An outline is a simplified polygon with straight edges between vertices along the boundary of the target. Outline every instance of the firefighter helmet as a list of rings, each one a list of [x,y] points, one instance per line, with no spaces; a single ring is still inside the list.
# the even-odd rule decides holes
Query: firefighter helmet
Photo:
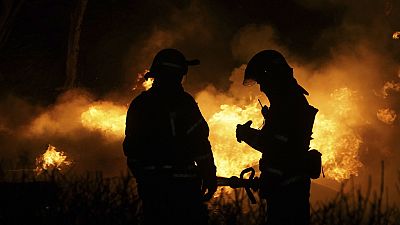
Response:
[[[293,70],[288,64],[285,59],[283,55],[277,51],[273,50],[263,50],[252,57],[248,63],[245,72],[244,78],[243,85],[247,86],[251,86],[260,81],[260,80],[264,80],[268,82],[278,81],[279,80],[283,81],[288,78],[293,77]]]
[[[144,79],[152,78],[156,78],[160,74],[167,72],[172,73],[178,76],[184,76],[188,71],[188,66],[192,65],[196,65],[200,64],[200,61],[196,59],[194,60],[186,60],[185,56],[181,52],[176,49],[168,48],[170,49],[164,49],[158,52],[153,60],[152,64],[149,71],[145,74]]]

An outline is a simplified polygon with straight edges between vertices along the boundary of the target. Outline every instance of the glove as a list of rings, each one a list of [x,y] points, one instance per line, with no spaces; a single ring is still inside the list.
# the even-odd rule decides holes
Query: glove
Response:
[[[251,119],[244,124],[238,124],[236,130],[236,138],[239,143],[241,143],[248,135],[251,131],[250,124],[251,126],[252,122]]]
[[[209,179],[207,179],[203,180],[202,191],[203,201],[209,201],[213,196],[217,189],[217,181],[215,175],[213,178]]]

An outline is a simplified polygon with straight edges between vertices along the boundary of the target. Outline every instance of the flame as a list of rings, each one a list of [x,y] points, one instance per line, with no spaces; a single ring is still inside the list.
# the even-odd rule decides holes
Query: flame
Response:
[[[152,86],[154,79],[155,78],[148,78],[148,79],[144,81],[142,85],[145,89],[146,90],[150,89]]]
[[[260,118],[260,109],[258,108],[258,104],[256,101],[248,105],[241,107],[234,105],[221,105],[220,111],[214,114],[208,121],[210,129],[210,136],[209,138],[212,145],[213,152],[217,169],[217,175],[222,176],[229,177],[234,175],[238,176],[242,170],[250,166],[256,165],[261,156],[260,152],[254,150],[246,144],[237,142],[235,132],[237,124],[241,124],[246,122],[249,120],[253,120],[253,125],[257,128],[261,126],[263,121],[262,115]]]
[[[353,129],[349,128],[352,121],[347,121],[351,116],[355,109],[354,97],[357,94],[348,88],[334,90],[330,97],[331,105],[335,106],[335,110],[330,110],[325,113],[321,110],[317,115],[314,126],[311,147],[319,150],[323,155],[323,164],[326,177],[339,181],[347,179],[352,175],[357,175],[359,169],[362,165],[358,158],[358,153],[362,141],[360,137]],[[249,120],[253,120],[255,128],[261,126],[263,119],[256,101],[242,107],[235,105],[221,105],[220,110],[211,116],[208,122],[210,129],[210,141],[212,145],[218,175],[227,177],[240,174],[241,170],[247,167],[257,165],[262,154],[243,143],[239,144],[236,140],[235,135],[236,124],[243,123]]]
[[[311,143],[311,147],[319,150],[323,155],[322,160],[326,177],[339,181],[347,179],[352,175],[358,175],[359,168],[363,165],[358,158],[358,154],[362,141],[359,134],[352,127],[357,104],[354,99],[356,97],[356,93],[348,88],[343,88],[335,90],[330,96],[329,106],[335,108],[321,109],[316,118],[313,131],[313,139]],[[228,102],[231,104],[221,104],[215,113],[212,113],[207,120],[210,128],[210,139],[217,169],[217,175],[227,177],[240,174],[242,170],[248,167],[257,165],[260,158],[261,154],[244,143],[237,143],[235,134],[236,125],[245,123],[249,120],[253,121],[253,127],[258,128],[262,125],[263,120],[258,103],[255,98],[248,100],[244,103],[240,101],[240,105],[234,104],[235,101],[227,101],[227,99],[221,98],[222,102]],[[91,105],[86,111],[81,114],[81,121],[84,127],[102,132],[107,135],[111,135],[115,138],[122,139],[124,134],[126,111],[126,106],[119,106],[109,102],[99,102]],[[214,110],[213,103],[208,102],[213,99],[207,98],[207,100],[198,100],[204,111]]]
[[[393,33],[392,38],[395,40],[399,40],[400,38],[400,31],[397,31]]]
[[[136,77],[136,81],[134,87],[133,86],[132,90],[136,90],[138,88],[138,84],[141,82],[142,87],[144,87],[146,91],[147,90],[151,88],[154,80],[154,78],[149,78],[146,80],[144,80],[144,77],[147,72],[149,72],[149,70],[147,69],[142,73],[138,73]]]
[[[113,103],[109,102],[97,102],[90,105],[88,109],[81,114],[81,122],[83,126],[91,130],[96,130],[101,132],[109,136],[119,137],[123,137],[124,133],[125,125],[126,114],[127,108],[123,106],[118,106]]]
[[[63,166],[68,166],[72,164],[72,161],[67,161],[67,157],[63,151],[57,151],[55,147],[49,144],[47,149],[46,149],[45,153],[36,158],[36,167],[35,171],[37,175],[38,175],[45,171],[61,170]]]
[[[358,175],[359,168],[362,167],[362,163],[359,161],[358,154],[362,141],[360,135],[351,128],[353,118],[356,111],[354,99],[356,93],[348,88],[342,88],[334,91],[330,96],[330,104],[334,109],[325,111],[321,110],[317,115],[314,125],[313,136],[310,147],[319,150],[322,154],[322,161],[326,177],[339,181],[350,178],[351,175]]]
[[[381,121],[387,124],[393,124],[397,116],[395,111],[391,109],[387,108],[383,109],[379,109],[377,113],[377,118]]]

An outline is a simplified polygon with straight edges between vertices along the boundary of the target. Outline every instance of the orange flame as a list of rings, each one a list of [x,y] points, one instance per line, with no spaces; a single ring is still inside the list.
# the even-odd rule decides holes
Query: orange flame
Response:
[[[346,121],[354,110],[355,105],[353,99],[355,93],[346,87],[335,91],[331,96],[331,103],[335,106],[335,110],[329,111],[329,114],[324,114],[324,110],[318,113],[314,124],[313,135],[314,140],[311,143],[311,147],[317,149],[323,153],[323,163],[326,177],[339,181],[347,179],[352,175],[357,175],[359,169],[362,165],[358,158],[358,153],[362,141],[359,135],[353,130],[348,127],[350,121]],[[236,142],[235,133],[236,124],[243,123],[249,120],[253,120],[256,128],[260,127],[263,121],[259,106],[255,100],[247,105],[240,107],[236,105],[221,105],[220,110],[211,116],[208,122],[210,129],[210,141],[212,145],[218,175],[227,177],[240,174],[240,171],[247,167],[257,165],[261,155],[259,152],[242,143]]]
[[[391,109],[387,108],[385,109],[379,109],[377,113],[377,118],[381,121],[387,124],[393,124],[396,119],[397,116],[395,111]]]
[[[400,38],[400,31],[397,31],[393,33],[392,38],[395,40],[399,40]]]
[[[262,115],[260,118],[260,110],[257,102],[256,101],[244,107],[240,107],[235,105],[221,105],[221,110],[213,115],[208,121],[210,129],[210,136],[209,138],[212,145],[213,152],[217,169],[217,175],[222,176],[229,177],[234,175],[238,176],[242,170],[250,166],[257,165],[261,155],[261,153],[253,149],[246,144],[237,142],[235,132],[237,124],[241,124],[246,122],[249,120],[253,120],[253,126],[258,129],[262,124],[263,120]]]
[[[150,71],[146,69],[143,73],[138,73],[136,79],[135,85],[132,89],[132,90],[136,90],[139,82],[143,81],[144,77],[147,72],[149,72]],[[153,83],[154,79],[155,78],[149,78],[143,82],[142,82],[141,86],[145,88],[145,90],[146,90],[150,89]]]
[[[142,85],[145,89],[146,90],[150,89],[151,88],[154,81],[154,78],[148,78],[148,79],[144,81]]]
[[[385,83],[382,89],[382,93],[384,98],[387,98],[390,94],[392,92],[400,92],[400,83],[392,81],[389,81]],[[400,71],[399,73],[399,78],[400,76]]]
[[[357,175],[359,170],[362,165],[358,158],[358,154],[362,141],[357,132],[350,127],[354,124],[354,114],[357,110],[355,101],[356,93],[348,88],[341,88],[332,93],[329,100],[329,106],[334,108],[321,109],[318,105],[315,105],[321,110],[317,115],[314,126],[311,147],[319,150],[323,155],[322,159],[326,177],[339,181],[347,179],[352,175]],[[217,112],[211,114],[207,120],[210,128],[210,141],[212,145],[218,175],[227,177],[240,174],[241,170],[250,166],[256,166],[261,156],[259,152],[242,143],[236,141],[235,133],[236,125],[252,120],[254,128],[259,128],[263,122],[263,118],[260,111],[260,107],[255,99],[248,101],[244,105],[242,100],[240,106],[235,104],[234,101],[221,98],[221,102],[228,102],[231,104],[222,104]],[[126,112],[126,106],[119,106],[109,102],[93,103],[85,112],[81,114],[81,121],[83,126],[93,130],[97,130],[109,136],[110,135],[118,139],[122,139],[124,135]],[[198,100],[203,110],[213,110],[214,103],[208,101],[216,101],[211,93],[210,98]]]
[[[88,109],[81,114],[81,122],[83,126],[91,130],[96,130],[101,132],[109,136],[117,137],[121,137],[124,135],[125,123],[126,114],[127,108],[123,106],[118,106],[110,102],[97,102],[92,104]]]
[[[49,144],[49,145],[45,153],[36,158],[36,167],[35,171],[37,175],[38,175],[46,171],[61,170],[63,166],[68,166],[72,164],[72,161],[67,161],[67,157],[63,151],[57,151],[55,147]]]

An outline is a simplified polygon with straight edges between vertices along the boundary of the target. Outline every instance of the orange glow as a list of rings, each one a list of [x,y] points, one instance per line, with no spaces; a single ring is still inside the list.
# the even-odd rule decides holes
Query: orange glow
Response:
[[[261,107],[255,98],[248,98],[247,100],[235,101],[234,98],[222,94],[216,98],[214,92],[205,90],[207,98],[201,98],[197,99],[202,111],[208,116],[207,121],[210,128],[210,134],[209,138],[211,143],[217,169],[217,175],[227,177],[239,175],[242,170],[250,166],[257,167],[261,154],[244,143],[237,143],[235,134],[236,125],[245,123],[249,120],[253,121],[252,127],[256,128],[260,128],[263,122],[263,118],[261,114]],[[313,131],[313,139],[311,143],[311,147],[319,150],[323,155],[322,160],[326,177],[332,179],[339,181],[350,178],[351,175],[357,175],[359,170],[362,165],[358,158],[358,153],[362,141],[360,136],[353,129],[349,128],[354,122],[354,112],[357,111],[357,104],[354,100],[356,93],[348,88],[336,89],[330,96],[329,105],[334,108],[321,109],[316,118]],[[127,108],[123,106],[119,106],[109,102],[99,102],[91,105],[86,111],[81,114],[81,121],[83,126],[90,129],[99,131],[108,136],[113,138],[122,139],[124,135],[126,113]]]
[[[382,93],[384,98],[387,98],[390,94],[390,92],[399,92],[400,90],[400,83],[392,81],[389,81],[385,83],[382,89]],[[400,71],[399,73],[399,78],[400,76]]]
[[[392,36],[393,39],[398,40],[400,39],[400,31],[396,31],[398,32],[394,32]]]
[[[393,124],[397,116],[395,111],[391,109],[387,108],[383,109],[378,110],[377,114],[377,118],[381,121],[387,124]]]
[[[96,130],[101,132],[108,136],[116,137],[118,138],[123,137],[124,133],[125,125],[126,114],[127,108],[123,106],[119,106],[114,104],[110,102],[98,102],[93,104],[85,111],[81,115],[81,122],[83,126],[91,130]]]
[[[350,121],[356,109],[356,105],[352,98],[357,94],[346,87],[334,91],[330,96],[330,105],[334,107],[334,110],[328,111],[321,111],[317,114],[314,126],[311,144],[311,148],[318,149],[322,154],[322,161],[326,177],[339,181],[350,178],[351,175],[358,175],[358,171],[362,164],[358,158],[358,154],[362,141],[360,136],[347,125],[353,121]]]
[[[254,102],[244,107],[240,107],[235,105],[221,105],[220,111],[214,114],[208,121],[210,129],[210,136],[209,138],[211,143],[217,169],[217,175],[222,176],[229,177],[234,175],[238,176],[242,170],[250,166],[257,165],[261,155],[261,153],[253,149],[243,142],[238,144],[235,133],[237,123],[238,124],[243,124],[249,120],[253,120],[253,125],[251,127],[258,128],[262,125],[263,119],[260,113],[260,107],[257,101]]]
[[[152,86],[154,79],[155,78],[148,78],[148,79],[144,81],[142,85],[145,89],[146,90],[150,89]]]
[[[36,167],[35,171],[37,175],[38,175],[46,171],[61,170],[63,167],[68,166],[72,164],[72,161],[67,160],[67,157],[63,151],[57,151],[55,147],[49,144],[48,148],[47,149],[44,154],[36,158]]]

